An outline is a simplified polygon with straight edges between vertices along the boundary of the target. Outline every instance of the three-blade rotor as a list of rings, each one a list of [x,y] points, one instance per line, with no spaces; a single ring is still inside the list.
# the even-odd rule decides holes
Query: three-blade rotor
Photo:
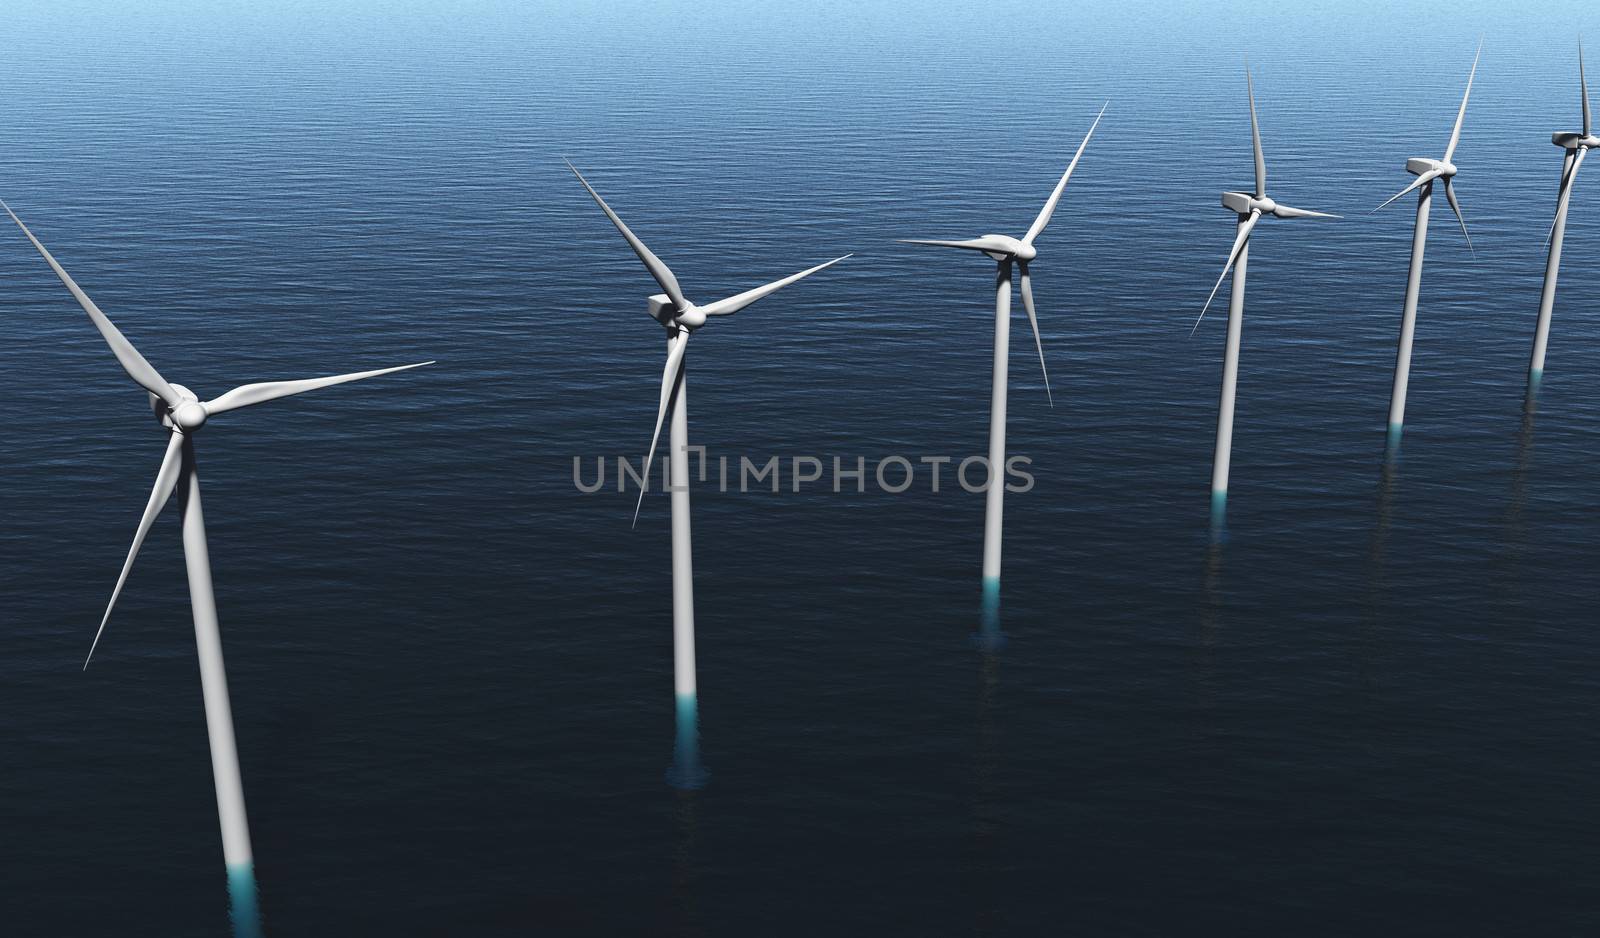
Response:
[[[1373,210],[1378,211],[1411,192],[1432,184],[1436,180],[1442,178],[1447,201],[1459,224],[1470,251],[1475,255],[1475,250],[1452,183],[1458,170],[1451,160],[1459,142],[1476,69],[1481,53],[1482,45],[1480,41],[1469,75],[1452,132],[1442,159],[1415,158],[1407,161],[1407,170],[1416,174],[1417,179]]]
[[[1262,218],[1269,215],[1281,218],[1338,218],[1342,216],[1292,207],[1279,203],[1267,195],[1267,174],[1253,90],[1253,80],[1247,67],[1247,95],[1249,103],[1255,176],[1255,195],[1238,192],[1225,192],[1222,196],[1223,206],[1236,213],[1239,220],[1234,241],[1226,258],[1224,266],[1189,334],[1194,335],[1221,286],[1245,249],[1252,232]]]
[[[169,430],[168,446],[156,476],[155,483],[109,602],[84,663],[86,669],[101,638],[138,553],[150,529],[176,489],[185,468],[185,449],[193,432],[203,426],[209,416],[316,389],[419,367],[432,361],[355,373],[309,379],[246,384],[209,401],[201,402],[183,386],[168,383],[97,306],[10,208],[0,203],[87,314],[127,374],[159,404],[158,413]]]
[[[667,295],[650,298],[650,314],[669,330],[669,351],[663,374],[654,431],[643,469],[648,478],[662,427],[676,397],[676,390],[682,379],[685,353],[691,333],[703,325],[708,317],[731,315],[785,287],[852,256],[848,254],[763,285],[705,305],[696,305],[686,298],[673,272],[623,221],[588,182],[570,161],[565,161],[568,167],[621,234]],[[632,523],[636,526],[646,487],[642,486]]]
[[[1035,341],[1048,400],[1053,408],[1053,401],[1032,292],[1029,264],[1038,254],[1033,242],[1041,235],[1051,219],[1072,174],[1109,105],[1108,101],[1100,110],[1074,154],[1065,171],[1033,222],[1021,239],[992,234],[973,239],[959,240],[900,239],[900,243],[953,248],[982,252],[998,263],[1001,278],[1008,278],[1010,266],[1014,261],[1018,266],[1020,293]]]

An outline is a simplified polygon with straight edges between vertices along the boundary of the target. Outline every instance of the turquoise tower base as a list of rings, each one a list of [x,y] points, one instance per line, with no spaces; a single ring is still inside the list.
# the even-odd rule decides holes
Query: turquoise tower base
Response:
[[[1210,507],[1210,532],[1213,542],[1220,542],[1225,541],[1227,536],[1226,523],[1226,514],[1227,494],[1225,490],[1213,490],[1211,494]]]
[[[1000,581],[998,577],[984,577],[982,588],[982,603],[980,629],[973,637],[973,645],[986,652],[994,652],[1003,648],[1008,642],[1000,627]]]
[[[1403,434],[1403,424],[1397,423],[1390,423],[1387,430],[1385,456],[1387,460],[1393,461],[1398,458]]]
[[[227,867],[228,889],[230,900],[230,918],[232,922],[234,938],[263,938],[264,933],[260,916],[258,891],[252,863],[231,864]]]
[[[667,784],[674,789],[690,791],[703,788],[709,779],[709,772],[701,762],[699,749],[697,696],[693,694],[681,694],[676,696],[676,734],[673,760],[666,773]]]

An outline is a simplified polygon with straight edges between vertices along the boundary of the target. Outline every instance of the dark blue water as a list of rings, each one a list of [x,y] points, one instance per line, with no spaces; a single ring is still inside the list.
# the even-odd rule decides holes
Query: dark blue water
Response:
[[[746,6],[716,10],[471,3],[225,13],[174,3],[73,12],[6,6],[0,192],[166,376],[210,397],[239,383],[439,359],[429,368],[226,415],[197,441],[264,912],[273,935],[1589,934],[1596,928],[1600,539],[1600,211],[1590,179],[1577,183],[1542,398],[1531,420],[1520,401],[1560,160],[1547,135],[1578,126],[1575,34],[1600,26],[1584,5],[1228,7]],[[226,898],[175,510],[152,533],[92,668],[78,671],[160,459],[162,433],[85,318],[17,232],[0,236],[0,377],[8,402],[0,541],[0,921],[14,935],[218,935]],[[662,784],[672,740],[668,511],[657,495],[631,531],[632,493],[579,494],[570,459],[642,454],[653,416],[664,334],[641,313],[653,285],[560,161],[570,156],[702,301],[853,251],[858,256],[698,334],[691,356],[691,434],[715,456],[973,456],[987,439],[991,267],[979,258],[897,246],[892,239],[1024,232],[1102,101],[1113,103],[1041,244],[1034,279],[1057,406],[1047,407],[1021,311],[1013,324],[1011,451],[1032,457],[1037,487],[1008,501],[1002,655],[974,651],[983,497],[920,483],[909,492],[694,493],[705,791],[687,796]],[[1243,54],[1252,58],[1273,196],[1347,219],[1264,223],[1253,238],[1227,544],[1208,547],[1207,489],[1225,315],[1186,335],[1233,234],[1216,194],[1251,182]],[[1477,37],[1488,37],[1456,163],[1479,255],[1470,257],[1442,202],[1434,209],[1402,463],[1386,476],[1379,465],[1412,210],[1366,211],[1406,184],[1405,158],[1441,155]]]

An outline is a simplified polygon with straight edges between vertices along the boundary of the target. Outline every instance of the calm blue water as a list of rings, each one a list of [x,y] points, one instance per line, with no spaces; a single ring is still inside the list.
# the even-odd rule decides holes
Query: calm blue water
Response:
[[[1547,135],[1578,125],[1574,37],[1600,24],[1582,5],[1223,7],[762,6],[706,11],[479,3],[225,13],[175,4],[66,13],[28,4],[0,11],[5,52],[0,192],[159,368],[207,398],[238,383],[440,360],[420,371],[227,415],[197,441],[263,906],[272,935],[1589,934],[1596,930],[1600,495],[1600,209],[1591,178],[1577,184],[1543,395],[1532,422],[1519,406],[1560,159]],[[0,919],[13,935],[218,935],[226,898],[175,510],[152,532],[93,667],[78,671],[160,459],[161,433],[85,318],[19,234],[0,230],[0,378],[8,402],[0,547]],[[715,455],[971,456],[986,446],[992,267],[979,258],[898,246],[892,239],[1024,232],[1102,101],[1113,103],[1041,244],[1034,278],[1057,404],[1047,407],[1021,310],[1013,324],[1011,450],[1033,458],[1036,489],[1008,500],[1002,655],[974,651],[983,497],[954,491],[695,493],[701,716],[710,787],[686,796],[662,784],[673,741],[667,499],[654,496],[631,531],[632,494],[578,494],[570,459],[643,453],[653,414],[663,335],[641,312],[653,285],[560,161],[569,155],[702,301],[853,251],[857,257],[697,335],[690,373],[692,435]],[[1227,544],[1208,548],[1207,490],[1225,314],[1186,336],[1233,233],[1217,193],[1251,181],[1243,54],[1252,57],[1273,196],[1347,219],[1263,223],[1252,246]],[[1405,158],[1441,155],[1477,37],[1488,37],[1457,162],[1477,260],[1435,205],[1401,467],[1386,478],[1379,466],[1412,207],[1365,213],[1407,182]]]

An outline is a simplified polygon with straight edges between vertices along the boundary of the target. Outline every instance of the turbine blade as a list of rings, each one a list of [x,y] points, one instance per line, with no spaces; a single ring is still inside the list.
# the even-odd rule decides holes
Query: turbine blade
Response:
[[[1578,157],[1583,151],[1583,147],[1576,150],[1565,150],[1564,155],[1563,168],[1559,192],[1564,191],[1570,184]],[[1555,225],[1555,216],[1553,216],[1551,224],[1547,230],[1547,237],[1544,245],[1547,249],[1553,236],[1553,232]]]
[[[1451,179],[1447,178],[1444,187],[1447,200],[1457,218],[1471,253],[1475,260],[1475,250],[1463,215],[1453,188]]]
[[[851,256],[848,254],[781,279],[712,303],[697,308],[707,316],[730,315],[790,284],[816,273]]]
[[[182,462],[181,452],[185,438],[182,433],[172,432],[149,499],[111,597],[83,666],[86,670],[102,636],[112,611],[130,572],[135,559],[150,528],[165,506],[174,490],[181,472]]]
[[[1247,65],[1247,90],[1249,98],[1256,181],[1256,188],[1255,197],[1260,198],[1266,197],[1266,170],[1253,93],[1253,82]]]
[[[1342,218],[1339,215],[1302,209],[1279,204],[1274,207],[1273,213],[1276,217],[1285,218]]]
[[[1581,165],[1585,158],[1588,151],[1586,148],[1580,148],[1575,153],[1573,164],[1568,174],[1568,182],[1569,186],[1575,185],[1575,179]]]
[[[0,205],[18,226],[88,315],[126,372],[136,383],[174,408],[180,404],[180,396],[151,364],[147,361],[78,285],[27,227],[4,202],[0,200]]]
[[[1049,221],[1058,203],[1069,178],[1087,146],[1109,103],[1108,101],[1102,108],[1082,140],[1069,165],[1035,220],[1021,240],[1030,245],[1038,235],[1042,233]]]
[[[984,252],[1010,253],[1005,245],[997,240],[985,237],[975,239],[959,240],[898,239],[897,243],[901,243],[956,248]]]
[[[1386,207],[1403,196],[1417,189],[1440,175],[1437,171],[1431,171],[1421,174],[1409,185],[1368,213],[1374,213]]]
[[[682,374],[685,351],[690,334],[687,330],[679,330],[673,339],[664,368],[656,423],[649,451],[644,465],[645,485],[641,487],[632,526],[636,527],[637,520],[653,465],[653,460],[663,423],[671,407],[675,392]]]
[[[340,375],[308,379],[255,383],[244,385],[229,391],[215,399],[204,403],[207,413],[212,415],[273,400],[279,398],[335,385],[410,369],[434,363],[429,361],[414,364]]]
[[[1251,232],[1261,217],[1261,212],[1253,211],[1245,222],[1239,226],[1235,241],[1227,258],[1224,269],[1207,300],[1205,305],[1191,330],[1191,337],[1198,327],[1222,283],[1226,278],[1248,239]]]
[[[1582,45],[1580,40],[1579,56],[1580,60],[1580,81],[1583,115],[1583,133],[1586,138],[1592,134],[1592,118],[1584,68]]]
[[[1031,288],[1031,282],[1028,265],[1023,262],[1020,266],[1020,289],[1024,307],[1031,326],[1035,340],[1048,399],[1053,409],[1053,395],[1051,391],[1042,348],[1042,341],[1040,336]]]
[[[672,301],[681,309],[687,309],[689,306],[673,273],[631,230],[568,160],[567,165],[618,230],[624,237],[651,274]]]
[[[1478,51],[1475,57],[1451,137],[1443,158],[1444,163],[1450,162],[1460,138],[1465,113],[1482,46],[1481,40]]]

